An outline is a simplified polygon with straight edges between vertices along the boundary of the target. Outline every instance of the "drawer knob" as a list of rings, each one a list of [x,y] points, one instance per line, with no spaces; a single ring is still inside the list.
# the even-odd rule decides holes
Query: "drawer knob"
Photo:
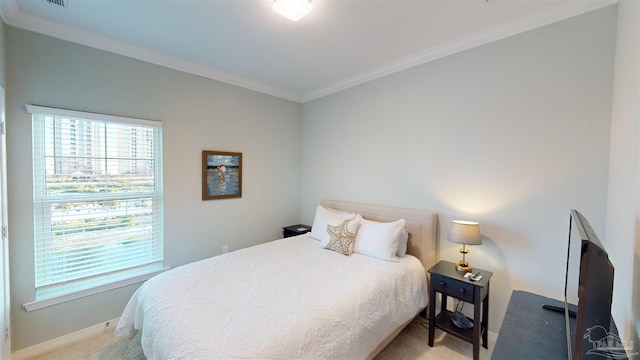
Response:
[[[446,283],[443,281],[441,281],[440,284],[440,286],[444,287],[445,285],[446,287]]]
[[[465,293],[465,289],[464,288],[460,288],[459,291],[462,295],[463,294]]]

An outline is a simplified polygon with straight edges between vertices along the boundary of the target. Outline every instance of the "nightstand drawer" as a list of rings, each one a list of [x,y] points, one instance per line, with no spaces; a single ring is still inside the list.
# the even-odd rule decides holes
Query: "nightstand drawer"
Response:
[[[449,277],[443,276],[431,273],[431,286],[433,286],[435,290],[441,293],[469,303],[474,303],[474,285],[466,282],[456,280]]]

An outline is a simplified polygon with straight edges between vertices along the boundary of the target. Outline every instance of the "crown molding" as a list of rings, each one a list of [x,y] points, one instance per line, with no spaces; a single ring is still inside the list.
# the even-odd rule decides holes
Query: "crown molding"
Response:
[[[207,78],[295,102],[301,102],[301,97],[296,94],[273,87],[222,71],[217,70],[205,65],[146,49],[94,33],[55,22],[20,11],[17,4],[16,0],[2,0],[0,7],[0,12],[5,23],[9,25],[82,45],[110,52],[154,64]]]
[[[311,101],[361,84],[444,57],[525,32],[592,11],[616,4],[619,0],[595,0],[591,1],[573,1],[547,11],[534,14],[528,17],[467,36],[462,37],[454,40],[422,51],[394,62],[361,73],[322,89],[306,94],[302,98],[303,103]]]
[[[394,62],[360,73],[323,88],[303,94],[297,94],[212,68],[202,64],[181,59],[145,49],[100,35],[57,23],[38,17],[20,11],[16,0],[0,0],[0,15],[6,24],[72,42],[125,56],[236,86],[299,103],[304,103],[419,65],[495,41],[615,4],[619,0],[595,0],[569,1],[545,12],[536,13],[531,16],[448,42],[422,51]]]

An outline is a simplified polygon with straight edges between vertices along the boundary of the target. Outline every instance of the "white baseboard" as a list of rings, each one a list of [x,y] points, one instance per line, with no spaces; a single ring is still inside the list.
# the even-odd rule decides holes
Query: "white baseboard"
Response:
[[[498,333],[492,332],[493,331],[488,331],[487,335],[489,343],[490,342],[496,343],[498,337]]]
[[[119,320],[118,318],[94,325],[84,329],[32,346],[16,351],[12,353],[12,360],[21,360],[48,352],[54,349],[86,338],[95,335],[99,334],[105,331],[113,331]]]

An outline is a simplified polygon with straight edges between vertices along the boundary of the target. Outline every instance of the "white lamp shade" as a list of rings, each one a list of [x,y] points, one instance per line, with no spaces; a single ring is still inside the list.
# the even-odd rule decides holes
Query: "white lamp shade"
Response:
[[[482,243],[479,227],[479,223],[470,221],[452,220],[447,239],[453,242],[468,245],[478,245]]]
[[[293,21],[297,21],[309,13],[312,9],[312,5],[310,0],[275,0],[272,6],[273,10],[278,13]]]

